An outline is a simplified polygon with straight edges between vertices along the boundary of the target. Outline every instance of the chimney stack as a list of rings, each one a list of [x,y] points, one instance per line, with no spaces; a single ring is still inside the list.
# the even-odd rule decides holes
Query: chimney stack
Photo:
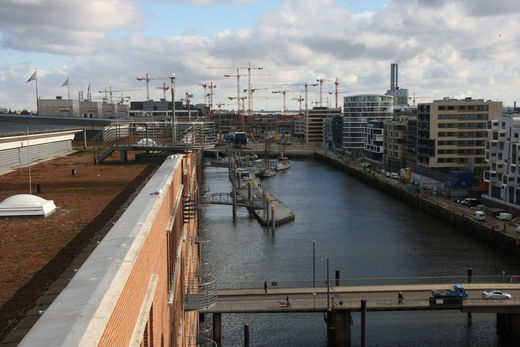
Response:
[[[391,63],[391,73],[390,90],[392,90],[393,91],[398,89],[398,64],[396,63]]]

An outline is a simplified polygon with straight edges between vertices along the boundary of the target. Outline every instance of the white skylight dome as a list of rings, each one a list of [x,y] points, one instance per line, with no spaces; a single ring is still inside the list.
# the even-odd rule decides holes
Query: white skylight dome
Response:
[[[7,198],[0,203],[0,217],[17,216],[41,216],[45,217],[55,211],[56,207],[52,200],[46,200],[35,195],[27,194],[18,194]]]

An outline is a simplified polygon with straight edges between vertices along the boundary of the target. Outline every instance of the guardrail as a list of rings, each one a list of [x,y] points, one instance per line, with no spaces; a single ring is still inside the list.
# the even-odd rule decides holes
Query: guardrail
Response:
[[[338,280],[330,278],[330,286],[359,286],[382,285],[402,285],[417,284],[476,283],[516,283],[520,284],[520,275],[507,275],[484,275],[472,276],[470,280],[467,276],[435,276],[413,277],[350,278],[342,278]],[[292,288],[313,287],[313,280],[286,280],[270,279],[266,281],[269,288]],[[254,289],[263,288],[265,281],[236,281],[232,282],[220,282],[217,289]],[[326,279],[316,279],[316,287],[327,287],[327,280]]]

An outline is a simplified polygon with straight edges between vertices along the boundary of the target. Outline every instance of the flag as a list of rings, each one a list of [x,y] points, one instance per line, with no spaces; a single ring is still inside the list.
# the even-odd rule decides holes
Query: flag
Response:
[[[66,86],[70,85],[69,84],[69,78],[67,78],[63,84],[62,83],[61,87]]]
[[[31,81],[36,80],[37,76],[37,72],[35,71],[32,75],[26,82],[26,83]]]

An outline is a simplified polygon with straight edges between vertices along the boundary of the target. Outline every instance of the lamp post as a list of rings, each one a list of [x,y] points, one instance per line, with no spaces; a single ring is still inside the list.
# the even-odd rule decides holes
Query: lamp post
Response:
[[[171,86],[172,106],[172,145],[175,144],[176,140],[176,125],[175,106],[174,92],[175,86],[175,73],[172,73],[171,77],[170,78],[171,82]]]

